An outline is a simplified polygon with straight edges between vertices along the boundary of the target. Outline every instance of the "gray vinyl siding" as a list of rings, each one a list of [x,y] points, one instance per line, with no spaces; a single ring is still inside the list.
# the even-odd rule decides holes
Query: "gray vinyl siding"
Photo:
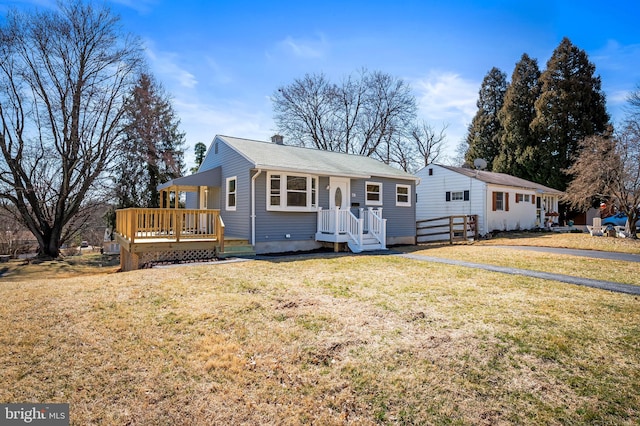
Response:
[[[411,181],[382,178],[374,178],[370,179],[351,179],[351,199],[352,211],[357,215],[358,208],[366,208],[364,194],[365,182],[370,181],[382,182],[383,186],[383,218],[387,219],[387,237],[415,237],[416,233],[415,220],[415,183]],[[314,241],[317,228],[317,212],[297,212],[267,211],[266,206],[266,172],[263,172],[257,180],[256,189],[256,242],[291,241]],[[329,183],[329,177],[320,176],[318,182],[319,192],[318,196],[319,206],[325,209],[329,209],[329,192],[326,188]],[[411,206],[396,206],[396,184],[410,185]],[[290,238],[285,237],[289,234]]]
[[[267,208],[266,191],[267,193],[266,180],[267,172],[263,171],[256,180],[256,232],[255,234],[257,243],[282,241],[314,241],[317,224],[317,212],[297,212],[275,211],[268,211]],[[327,192],[324,189],[328,183],[328,178],[322,179],[319,179],[319,186],[322,190],[319,195],[320,202],[322,202],[322,192]],[[324,198],[328,201],[328,195],[324,193]],[[285,237],[288,234],[290,238]]]
[[[252,164],[244,157],[228,146],[222,141],[215,138],[199,170],[202,171],[221,166],[221,187],[216,201],[220,207],[221,215],[225,225],[225,234],[229,236],[251,239],[251,189],[251,175]],[[226,211],[226,178],[237,176],[236,211]]]
[[[373,176],[367,179],[351,179],[351,200],[352,206],[359,203],[359,206],[354,209],[371,207],[376,208],[382,207],[383,211],[382,217],[387,219],[387,237],[415,237],[416,233],[416,212],[415,208],[416,186],[414,181],[398,179],[381,178]],[[382,195],[383,205],[379,206],[367,206],[365,196],[366,192],[365,189],[366,182],[377,182],[382,184]],[[410,186],[410,192],[411,206],[396,206],[396,184],[406,185]]]
[[[198,197],[198,193],[190,192],[186,192],[185,208],[190,209],[197,209],[199,208],[198,204],[199,200]]]

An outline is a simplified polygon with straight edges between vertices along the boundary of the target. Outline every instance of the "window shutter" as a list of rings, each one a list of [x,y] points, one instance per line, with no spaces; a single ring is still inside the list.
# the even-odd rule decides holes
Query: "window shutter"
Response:
[[[506,192],[504,194],[505,211],[509,211],[509,194],[510,193]]]
[[[469,201],[469,190],[465,190],[464,193],[464,201]]]
[[[532,195],[532,204],[535,204],[536,202],[536,196],[534,195]]]
[[[515,202],[518,203],[519,203],[519,195],[521,194],[516,193],[515,198]]]
[[[492,192],[492,211],[496,211],[497,198],[497,194],[496,192]]]
[[[452,192],[448,191],[446,193],[446,200],[447,202],[451,201],[451,193]]]

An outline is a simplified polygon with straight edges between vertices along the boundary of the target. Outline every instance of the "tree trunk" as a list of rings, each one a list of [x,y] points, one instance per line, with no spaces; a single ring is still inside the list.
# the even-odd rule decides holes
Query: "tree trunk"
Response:
[[[39,245],[38,252],[38,257],[44,259],[57,259],[60,255],[60,251],[61,229],[55,229],[59,227],[54,225],[54,228],[50,230],[43,235],[38,240]]]

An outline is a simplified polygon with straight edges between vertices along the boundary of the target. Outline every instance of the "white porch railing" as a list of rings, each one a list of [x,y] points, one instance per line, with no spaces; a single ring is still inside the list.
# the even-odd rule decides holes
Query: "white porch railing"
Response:
[[[350,210],[344,209],[323,210],[319,207],[317,218],[317,239],[322,241],[343,242],[353,241],[359,248],[363,246],[366,235],[375,238],[382,249],[386,249],[386,219],[382,219],[382,208],[376,209],[371,208],[365,209],[361,208],[359,212],[360,217],[356,217]]]

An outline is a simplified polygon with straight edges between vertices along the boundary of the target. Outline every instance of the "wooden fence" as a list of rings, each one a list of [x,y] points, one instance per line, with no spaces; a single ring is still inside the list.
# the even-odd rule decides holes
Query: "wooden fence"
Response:
[[[477,224],[478,219],[478,215],[458,215],[454,216],[447,216],[417,221],[416,226],[418,243],[447,241],[451,244],[455,241],[462,241],[477,240],[479,236]]]

